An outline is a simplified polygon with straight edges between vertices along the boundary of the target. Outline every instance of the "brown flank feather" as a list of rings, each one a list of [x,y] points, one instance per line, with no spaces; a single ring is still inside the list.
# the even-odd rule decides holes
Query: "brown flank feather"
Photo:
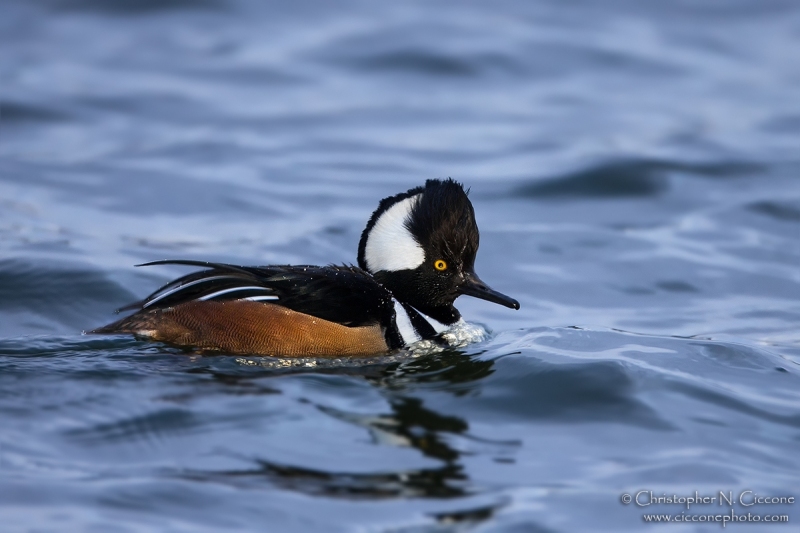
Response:
[[[192,301],[169,308],[140,312],[92,332],[108,334],[131,333],[168,343],[237,354],[301,357],[366,356],[386,353],[388,346],[380,326],[349,327],[301,313],[274,304],[241,300],[228,301]]]

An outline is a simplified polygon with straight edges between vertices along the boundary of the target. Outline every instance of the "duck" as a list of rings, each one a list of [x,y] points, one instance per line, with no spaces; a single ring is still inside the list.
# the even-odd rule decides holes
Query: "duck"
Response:
[[[188,349],[222,354],[285,357],[362,357],[379,355],[406,348],[421,340],[435,340],[464,319],[453,303],[462,294],[519,310],[520,302],[487,286],[475,273],[474,266],[479,244],[479,232],[472,204],[463,185],[451,178],[426,180],[425,185],[382,199],[362,232],[358,247],[357,265],[306,265],[237,266],[223,263],[178,259],[153,261],[136,266],[181,265],[202,269],[169,282],[145,298],[116,311],[134,311],[126,317],[87,333],[108,335],[127,334]]]

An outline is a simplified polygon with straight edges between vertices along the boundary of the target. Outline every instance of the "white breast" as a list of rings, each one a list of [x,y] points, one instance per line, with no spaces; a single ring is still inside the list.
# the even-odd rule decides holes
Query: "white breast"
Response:
[[[393,298],[395,313],[395,321],[399,333],[402,338],[403,343],[407,346],[422,339],[412,324],[409,316],[402,304]]]
[[[421,312],[415,308],[414,310],[423,318],[428,322],[437,334],[440,334],[447,330],[451,327],[436,320]]]

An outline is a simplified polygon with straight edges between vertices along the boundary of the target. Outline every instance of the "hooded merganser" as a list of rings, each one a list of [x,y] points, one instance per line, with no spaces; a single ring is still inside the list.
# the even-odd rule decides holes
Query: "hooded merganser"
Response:
[[[462,185],[453,180],[428,180],[425,185],[382,200],[361,235],[358,252],[358,266],[273,266],[247,267],[187,260],[166,260],[150,262],[140,266],[174,264],[205,268],[166,284],[145,299],[118,310],[137,310],[133,315],[89,332],[99,334],[132,334],[172,344],[227,353],[292,357],[367,356],[401,348],[423,339],[432,339],[462,319],[453,302],[459,295],[469,295],[519,310],[519,302],[486,286],[474,273],[474,263],[480,239],[472,205]]]

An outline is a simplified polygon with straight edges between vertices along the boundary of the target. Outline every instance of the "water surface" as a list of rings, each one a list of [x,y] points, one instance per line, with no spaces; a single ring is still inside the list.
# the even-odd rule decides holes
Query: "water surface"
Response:
[[[9,0],[0,21],[0,517],[8,531],[649,531],[643,513],[727,513],[723,506],[623,505],[620,496],[650,489],[657,495],[754,491],[762,495],[800,497],[800,158],[800,7],[789,1],[634,2],[436,3],[189,1]],[[201,357],[155,343],[80,334],[114,319],[113,311],[186,271],[176,268],[133,269],[132,264],[169,257],[244,264],[354,262],[360,232],[379,199],[447,175],[469,185],[482,236],[476,271],[492,286],[522,302],[520,312],[463,297],[456,303],[467,319],[491,332],[486,341],[436,354],[373,359],[361,364],[287,366],[259,358]],[[790,531],[800,519],[796,504],[732,508],[737,513],[788,515],[790,524],[736,523],[726,531]],[[659,531],[717,531],[720,525],[653,525]]]

